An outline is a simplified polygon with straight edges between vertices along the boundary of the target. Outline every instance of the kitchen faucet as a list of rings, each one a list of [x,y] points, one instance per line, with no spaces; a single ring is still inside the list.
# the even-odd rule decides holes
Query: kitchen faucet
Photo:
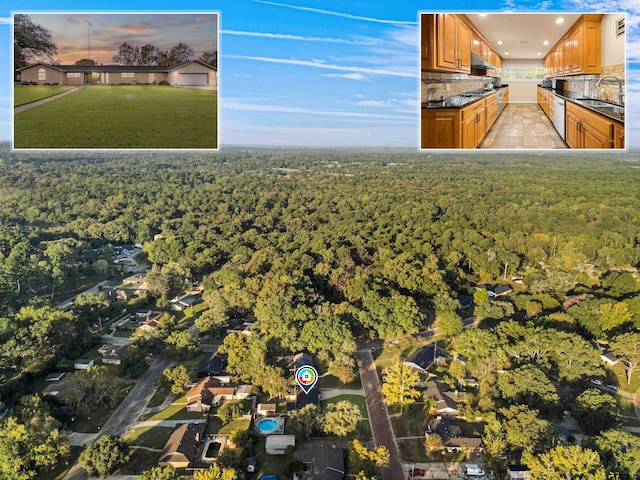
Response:
[[[617,96],[618,100],[618,104],[623,104],[622,98],[624,95],[622,87],[622,83],[620,79],[618,77],[611,75],[607,75],[609,76],[604,76],[598,79],[596,83],[596,87],[599,87],[602,81],[606,79],[614,79],[618,84],[618,92]]]

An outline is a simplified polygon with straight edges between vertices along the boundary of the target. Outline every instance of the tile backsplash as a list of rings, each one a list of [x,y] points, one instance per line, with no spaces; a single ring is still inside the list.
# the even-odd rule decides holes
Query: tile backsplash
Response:
[[[465,74],[456,74],[429,72],[423,71],[421,77],[421,102],[433,100],[438,100],[442,97],[446,98],[452,96],[468,91],[484,87],[487,83],[496,81],[496,78],[488,76],[472,76]],[[450,87],[447,91],[447,85]]]

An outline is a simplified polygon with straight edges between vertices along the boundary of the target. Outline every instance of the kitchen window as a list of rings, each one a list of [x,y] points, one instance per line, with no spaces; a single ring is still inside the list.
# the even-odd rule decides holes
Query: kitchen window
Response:
[[[502,80],[517,81],[529,81],[527,80],[536,81],[544,79],[544,66],[529,65],[523,64],[521,65],[513,64],[511,65],[503,65],[502,72]]]

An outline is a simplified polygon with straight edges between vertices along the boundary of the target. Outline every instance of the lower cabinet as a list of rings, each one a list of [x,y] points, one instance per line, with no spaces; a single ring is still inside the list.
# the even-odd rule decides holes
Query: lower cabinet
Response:
[[[576,103],[566,101],[566,142],[571,148],[594,149],[624,148],[624,126],[605,116],[596,113],[575,104]]]
[[[435,109],[431,110],[423,109],[421,117],[421,148],[459,148],[460,142],[459,113],[459,109]]]
[[[486,126],[485,130],[488,131],[494,124],[498,117],[498,95],[497,93],[490,96],[485,99],[485,104]]]
[[[484,99],[469,106],[461,109],[462,119],[462,148],[476,148],[482,140],[487,130],[486,121],[485,101]]]

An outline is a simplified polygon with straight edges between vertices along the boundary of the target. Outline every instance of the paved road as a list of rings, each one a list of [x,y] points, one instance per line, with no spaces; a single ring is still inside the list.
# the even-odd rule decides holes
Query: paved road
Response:
[[[107,344],[121,346],[129,345],[131,341],[130,338],[126,337],[121,337],[110,335],[102,335],[101,337],[101,341]]]
[[[388,450],[390,454],[390,460],[389,465],[383,472],[383,480],[405,480],[405,475],[403,471],[398,449],[386,408],[383,402],[380,383],[372,356],[370,350],[358,350],[355,355],[361,363],[360,373],[362,383],[366,397],[366,401],[376,447],[385,446]]]
[[[77,87],[52,96],[23,105],[15,107],[14,112],[16,114],[34,107],[44,104],[72,93],[84,87],[84,85]]]
[[[107,285],[111,281],[105,280],[86,290],[77,295],[83,294],[90,293],[97,293],[100,291],[100,287]],[[63,310],[71,305],[74,301],[77,296],[75,296],[60,303],[54,306],[56,309]]]
[[[157,359],[140,378],[135,385],[129,392],[127,396],[114,411],[110,417],[103,426],[100,433],[96,438],[102,435],[124,435],[130,426],[134,425],[148,402],[153,395],[154,391],[154,383],[155,379],[163,370],[171,365],[171,360],[165,359]],[[63,480],[87,480],[89,477],[87,472],[77,462],[69,471]]]

